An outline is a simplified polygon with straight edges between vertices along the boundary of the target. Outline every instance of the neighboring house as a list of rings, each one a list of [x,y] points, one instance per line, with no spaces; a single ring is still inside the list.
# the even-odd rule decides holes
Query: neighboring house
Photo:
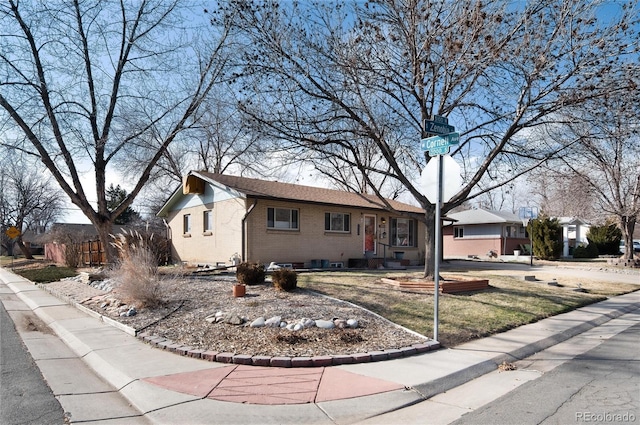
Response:
[[[578,218],[572,217],[559,217],[558,219],[563,231],[563,250],[562,257],[568,257],[573,255],[573,251],[575,247],[581,244],[584,245],[588,245],[587,234],[590,227],[590,224]]]
[[[472,209],[456,213],[447,214],[447,218],[453,220],[452,224],[443,226],[443,254],[445,258],[487,257],[491,252],[498,256],[507,255],[514,255],[514,252],[530,245],[527,233],[522,221],[517,214],[498,211],[491,211],[480,209]]]
[[[391,200],[387,201],[397,213],[386,212],[381,201],[374,196],[321,188],[202,172],[192,172],[185,177],[183,187],[179,187],[156,215],[166,219],[174,260],[193,265],[209,265],[228,264],[240,261],[287,264],[297,267],[341,267],[354,266],[365,258],[391,257],[397,253],[403,253],[405,262],[417,263],[421,261],[424,251],[424,224],[413,218],[424,213],[420,208]]]

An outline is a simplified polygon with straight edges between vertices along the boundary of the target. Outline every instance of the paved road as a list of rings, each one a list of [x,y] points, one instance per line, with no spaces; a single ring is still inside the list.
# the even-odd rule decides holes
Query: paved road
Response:
[[[15,329],[14,324],[1,301],[0,304],[0,424],[6,425],[35,424],[64,424],[64,413],[60,404],[53,394]]]
[[[636,423],[640,422],[640,351],[637,346],[640,339],[640,323],[614,336],[595,348],[563,364],[540,377],[521,386],[491,403],[463,416],[454,424],[525,424]]]

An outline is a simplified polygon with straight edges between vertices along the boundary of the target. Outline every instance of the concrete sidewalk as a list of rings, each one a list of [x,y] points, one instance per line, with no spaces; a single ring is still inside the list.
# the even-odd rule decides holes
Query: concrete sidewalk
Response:
[[[155,348],[126,333],[80,311],[11,272],[0,268],[0,298],[17,326],[34,315],[56,333],[57,339],[43,329],[34,337],[25,329],[20,334],[72,422],[116,424],[146,423],[173,424],[346,424],[355,423],[416,404],[495,370],[499,364],[525,358],[640,307],[640,292],[627,294],[493,336],[448,349],[387,361],[315,368],[275,368],[214,363],[182,356]]]

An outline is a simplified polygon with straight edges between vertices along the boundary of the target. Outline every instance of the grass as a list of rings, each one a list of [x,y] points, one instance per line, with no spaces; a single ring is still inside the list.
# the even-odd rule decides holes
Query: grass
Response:
[[[581,279],[580,283],[587,293],[572,291],[578,284],[570,279],[562,279],[562,287],[552,287],[543,282],[527,282],[517,277],[488,274],[488,272],[465,272],[465,277],[489,279],[490,290],[459,294],[441,294],[439,298],[439,340],[445,346],[453,346],[474,339],[500,332],[584,306],[612,296],[640,289],[640,285],[603,283]],[[359,272],[337,272],[333,273],[311,273],[298,275],[298,286],[351,302],[368,309],[398,324],[427,336],[433,336],[434,294],[401,291],[380,281],[381,277],[399,277],[399,273]],[[413,278],[420,277],[421,273],[402,273]],[[442,278],[454,277],[445,273]]]
[[[489,279],[490,289],[482,291],[458,294],[441,294],[439,298],[439,340],[445,346],[454,346],[467,341],[497,333],[568,311],[602,300],[608,297],[639,290],[640,286],[626,283],[597,281],[580,278],[563,277],[557,281],[562,287],[546,285],[554,276],[535,273],[539,282],[524,281],[522,277],[526,272],[507,271],[502,274],[489,270],[468,271],[460,270],[442,274],[445,279],[463,275],[467,278]],[[433,318],[434,312],[433,293],[401,291],[390,285],[381,282],[380,278],[421,277],[421,272],[344,271],[339,272],[302,273],[298,275],[298,287],[312,290],[362,306],[398,324],[427,336],[433,336]],[[35,282],[48,282],[75,275],[75,270],[68,268],[43,266],[43,262],[18,259],[13,261],[13,271]],[[12,265],[11,257],[1,257],[0,264],[5,267]],[[579,285],[588,292],[573,291]]]
[[[78,275],[75,269],[67,267],[57,267],[52,265],[42,268],[36,268],[14,269],[13,272],[35,283],[45,283],[58,281],[64,278]]]
[[[57,266],[49,261],[43,259],[42,255],[37,255],[32,259],[26,259],[22,256],[13,257],[9,256],[0,256],[0,266],[9,268],[15,273],[33,282],[40,283],[45,283],[58,281],[63,278],[75,276],[78,274],[75,269],[61,266]]]

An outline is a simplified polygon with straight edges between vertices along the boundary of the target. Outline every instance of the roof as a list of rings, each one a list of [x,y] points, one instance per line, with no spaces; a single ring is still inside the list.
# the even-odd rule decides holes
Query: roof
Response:
[[[590,224],[584,220],[581,219],[576,217],[558,217],[558,220],[561,225],[581,225],[585,226]]]
[[[522,221],[517,214],[501,211],[493,211],[481,209],[472,209],[456,213],[448,214],[448,217],[457,221],[455,225],[489,224],[504,223],[522,223]]]
[[[324,188],[271,181],[213,173],[192,171],[188,175],[194,175],[213,185],[227,188],[251,198],[281,200],[328,205],[345,206],[371,209],[386,210],[385,205],[377,196]],[[393,200],[386,199],[394,210],[402,212],[423,213],[424,211],[419,207]],[[172,197],[158,213],[159,217],[163,215],[174,197],[181,192],[179,188]]]

